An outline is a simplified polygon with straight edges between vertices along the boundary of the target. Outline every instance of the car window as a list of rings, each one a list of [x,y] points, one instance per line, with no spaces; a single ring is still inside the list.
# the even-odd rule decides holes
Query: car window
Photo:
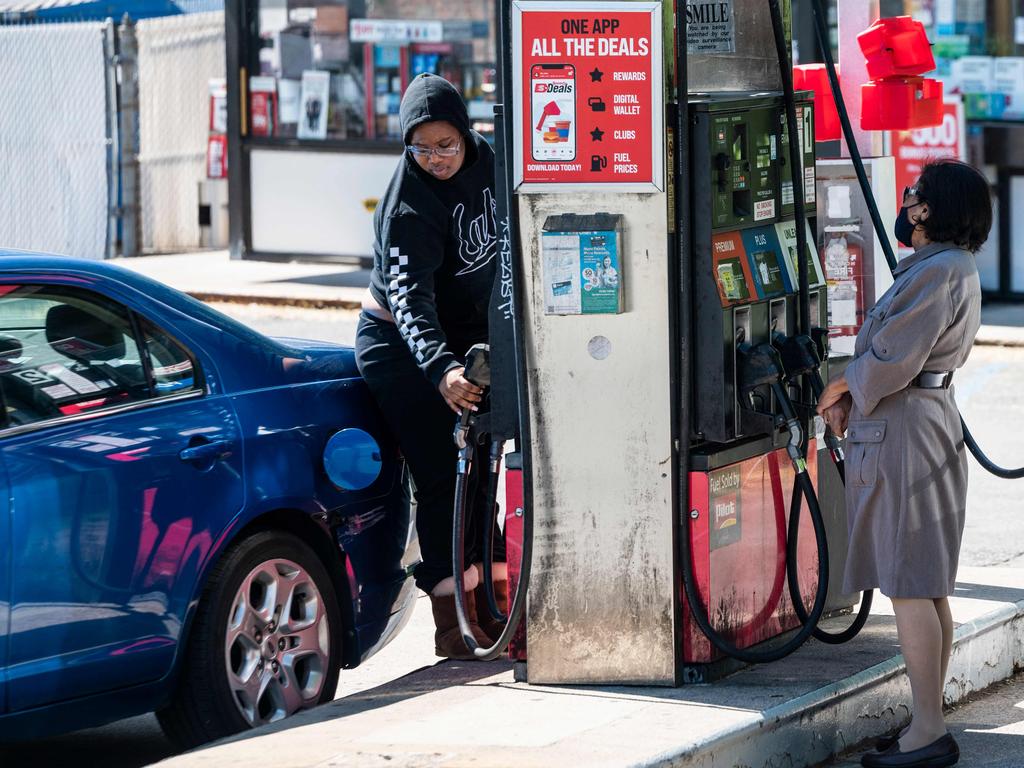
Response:
[[[7,426],[16,426],[115,407],[148,398],[150,391],[128,311],[116,303],[88,291],[52,286],[28,285],[0,286],[0,389],[3,395]]]
[[[152,375],[154,396],[159,397],[201,389],[201,381],[195,360],[181,344],[146,319],[141,319],[140,325]]]

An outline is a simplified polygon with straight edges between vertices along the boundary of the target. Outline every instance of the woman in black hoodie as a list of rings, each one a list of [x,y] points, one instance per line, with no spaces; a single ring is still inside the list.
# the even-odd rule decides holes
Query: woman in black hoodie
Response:
[[[464,378],[463,356],[472,344],[488,340],[488,306],[494,280],[496,245],[493,150],[470,126],[466,107],[458,91],[442,77],[424,73],[413,80],[400,103],[400,121],[407,148],[375,213],[375,262],[357,333],[356,349],[358,366],[400,444],[414,481],[417,506],[417,528],[422,560],[415,573],[417,585],[430,595],[436,628],[435,651],[440,657],[473,658],[462,639],[455,616],[451,542],[457,452],[452,437],[455,415],[463,408],[477,409],[483,391]],[[473,476],[469,499],[475,499],[467,536],[465,585],[474,635],[480,645],[491,645],[502,627],[488,616],[480,582],[483,519],[482,484]],[[498,601],[507,601],[507,574],[502,561],[493,568]],[[496,559],[504,560],[503,543],[496,544]],[[478,620],[475,606],[483,607]]]

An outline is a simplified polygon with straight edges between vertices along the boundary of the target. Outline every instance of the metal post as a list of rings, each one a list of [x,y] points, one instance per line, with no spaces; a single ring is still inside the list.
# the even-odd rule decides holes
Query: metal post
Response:
[[[138,48],[134,24],[126,13],[122,20],[118,61],[120,69],[121,98],[120,103],[122,201],[121,205],[122,227],[122,256],[133,257],[140,254],[140,212],[141,194],[139,181],[138,144],[139,97],[138,82]]]
[[[864,56],[857,42],[857,35],[864,31],[879,18],[879,0],[837,0],[838,27],[839,69],[841,88],[861,156],[868,158],[884,156],[883,141],[883,132],[864,130],[860,128],[862,108],[861,86],[869,80]],[[843,158],[849,158],[850,154],[844,138],[840,152]]]
[[[116,50],[117,42],[115,25],[111,19],[107,19],[103,27],[106,91],[106,114],[108,205],[108,231],[104,258],[113,258],[116,254],[117,229],[120,212],[118,196],[120,190],[119,157],[120,150],[118,124],[117,81],[116,68],[117,63]]]

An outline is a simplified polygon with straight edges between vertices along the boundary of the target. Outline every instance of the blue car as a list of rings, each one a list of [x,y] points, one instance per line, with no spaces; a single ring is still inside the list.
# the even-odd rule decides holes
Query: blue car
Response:
[[[390,640],[403,626],[412,606],[410,503],[403,460],[356,368],[352,349],[322,342],[268,338],[153,280],[100,262],[0,251],[0,703],[0,740],[36,738],[155,710],[166,733],[184,747],[286,717],[333,697],[340,668],[356,666]]]

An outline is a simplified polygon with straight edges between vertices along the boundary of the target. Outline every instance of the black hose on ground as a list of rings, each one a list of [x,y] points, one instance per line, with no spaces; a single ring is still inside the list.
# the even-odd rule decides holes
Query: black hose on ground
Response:
[[[842,94],[829,38],[826,12],[820,0],[810,0],[814,18],[816,34],[825,62],[832,93],[852,163],[867,204],[871,219],[890,270],[894,272],[897,265],[897,260],[889,240],[884,234],[886,230],[869,183]],[[961,423],[965,444],[981,466],[993,475],[1006,479],[1019,479],[1024,477],[1024,468],[1008,469],[998,466],[987,457],[974,439],[961,415]]]

